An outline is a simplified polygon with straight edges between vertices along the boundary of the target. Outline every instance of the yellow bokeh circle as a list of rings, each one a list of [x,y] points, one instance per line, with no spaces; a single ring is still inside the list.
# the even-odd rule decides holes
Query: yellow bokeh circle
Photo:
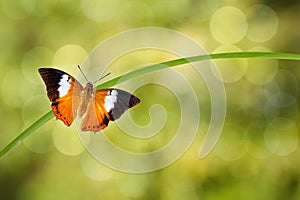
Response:
[[[247,71],[245,75],[246,79],[252,83],[258,85],[263,85],[273,80],[275,77],[278,71],[278,62],[277,60],[265,59],[258,59],[250,58],[252,59],[248,59],[248,66]],[[256,47],[249,50],[251,52],[266,52],[270,51],[267,48],[263,47]]]
[[[80,155],[84,150],[85,149],[80,140],[76,131],[75,126],[67,127],[61,122],[62,121],[57,120],[57,124],[54,129],[53,131],[53,135],[52,136],[54,145],[58,151],[59,151],[64,154],[69,156],[73,156]]]
[[[298,144],[298,129],[295,122],[291,120],[288,118],[277,118],[271,122],[267,128],[265,132],[265,139],[266,145],[270,151],[276,155],[281,156],[286,156],[292,153],[297,150]]]
[[[253,6],[246,12],[246,16],[248,20],[248,27],[247,38],[252,41],[255,42],[264,42],[270,39],[277,33],[278,27],[278,19],[276,14],[274,10],[266,5],[259,4]]]
[[[223,59],[221,60],[216,60],[214,61],[222,78],[225,83],[232,83],[241,80],[245,73],[247,69],[247,60],[245,59]],[[222,45],[224,46],[220,46],[216,49],[215,49],[213,53],[228,52],[238,52],[242,51],[239,47],[232,45]]]
[[[242,11],[237,8],[231,6],[227,6],[219,9],[214,13],[211,19],[210,24],[210,30],[215,40],[223,44],[234,44],[238,42],[243,39],[247,32],[247,22],[246,17]]]
[[[53,57],[53,66],[60,68],[64,67],[63,68],[63,70],[69,73],[74,76],[79,72],[77,66],[84,62],[88,54],[84,48],[79,45],[75,44],[69,44],[63,46],[56,51]]]

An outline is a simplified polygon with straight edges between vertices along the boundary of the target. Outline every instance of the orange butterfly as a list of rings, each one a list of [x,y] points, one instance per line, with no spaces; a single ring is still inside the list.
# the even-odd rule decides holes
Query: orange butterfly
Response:
[[[56,119],[63,121],[65,125],[70,126],[77,115],[82,118],[81,129],[83,131],[92,131],[95,133],[107,127],[109,121],[113,121],[119,118],[127,109],[137,105],[140,101],[136,96],[120,89],[109,88],[107,89],[93,90],[93,85],[90,81],[84,87],[72,76],[60,70],[51,68],[40,68],[39,72],[46,85],[47,93],[49,100],[52,102],[51,107]]]

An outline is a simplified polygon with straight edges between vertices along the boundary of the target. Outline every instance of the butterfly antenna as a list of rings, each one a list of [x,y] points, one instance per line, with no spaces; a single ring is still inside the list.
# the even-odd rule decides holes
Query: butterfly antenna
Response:
[[[110,72],[106,74],[97,80],[92,83],[94,84],[99,81],[111,74]]]
[[[83,72],[80,66],[78,64],[78,67],[82,74],[86,80],[88,82],[89,82],[87,78]]]

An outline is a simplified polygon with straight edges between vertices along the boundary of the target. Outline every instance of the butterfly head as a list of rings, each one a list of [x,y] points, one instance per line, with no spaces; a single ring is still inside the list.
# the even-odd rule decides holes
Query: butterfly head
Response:
[[[85,85],[87,86],[83,89],[82,94],[83,92],[83,97],[87,99],[88,99],[92,96],[93,92],[93,84],[90,82],[89,82]]]

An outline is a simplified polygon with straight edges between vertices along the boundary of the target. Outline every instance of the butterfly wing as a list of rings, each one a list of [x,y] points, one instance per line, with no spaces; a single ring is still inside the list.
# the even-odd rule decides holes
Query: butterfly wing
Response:
[[[39,68],[39,72],[46,86],[48,98],[52,103],[51,105],[53,112],[57,119],[59,119],[64,122],[65,125],[70,126],[76,116],[76,112],[78,108],[80,101],[80,96],[83,88],[79,82],[73,77],[65,72],[57,69],[49,68]]]
[[[117,89],[102,89],[94,92],[94,98],[90,102],[87,109],[86,113],[83,117],[82,123],[81,127],[82,131],[92,131],[95,133],[107,127],[109,121],[113,121],[119,118],[127,109],[136,105],[141,101],[135,96],[125,91]]]

